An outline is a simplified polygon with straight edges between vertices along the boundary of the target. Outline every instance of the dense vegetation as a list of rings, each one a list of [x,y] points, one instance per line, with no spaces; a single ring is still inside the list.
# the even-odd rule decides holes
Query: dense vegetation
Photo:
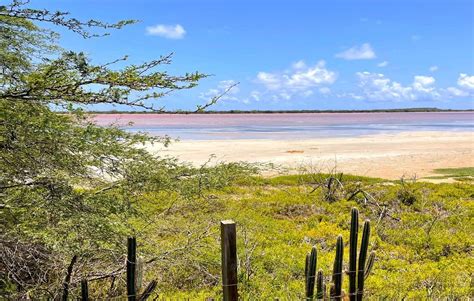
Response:
[[[77,271],[91,277],[121,259],[122,238],[136,230],[130,220],[134,218],[144,219],[139,210],[147,201],[142,196],[151,191],[173,193],[188,197],[210,186],[217,187],[228,180],[224,171],[231,170],[238,173],[232,164],[218,166],[210,172],[207,168],[195,169],[172,160],[154,157],[138,146],[144,143],[169,143],[167,138],[154,138],[141,134],[130,134],[113,127],[97,127],[82,113],[86,105],[105,103],[112,105],[125,105],[155,110],[156,100],[174,91],[193,87],[206,75],[196,72],[174,76],[161,69],[172,61],[170,55],[136,65],[126,65],[127,56],[98,65],[92,64],[85,54],[63,49],[57,43],[59,35],[49,28],[60,27],[73,32],[86,39],[108,34],[105,30],[111,30],[135,23],[132,19],[111,24],[95,20],[83,21],[70,17],[68,13],[29,8],[28,1],[14,0],[10,5],[0,5],[0,239],[0,296],[12,298],[41,298],[58,296],[66,263],[76,254],[79,258]]]
[[[328,175],[306,175],[302,176],[284,176],[273,178],[251,178],[209,193],[191,203],[183,203],[186,209],[174,210],[164,215],[169,222],[148,225],[146,232],[140,232],[139,247],[142,256],[147,259],[163,253],[174,242],[180,241],[183,248],[174,262],[156,261],[146,269],[146,277],[159,279],[159,290],[162,296],[201,298],[220,295],[219,279],[220,265],[218,234],[218,220],[232,218],[238,223],[238,237],[240,289],[245,298],[266,299],[274,297],[294,299],[304,297],[304,258],[314,244],[319,249],[318,266],[327,272],[332,270],[337,235],[341,233],[347,243],[349,232],[350,208],[356,206],[361,210],[361,218],[371,218],[373,227],[370,248],[378,253],[371,277],[367,278],[366,291],[367,296],[390,299],[467,298],[473,294],[471,283],[474,271],[472,253],[473,238],[472,205],[474,194],[474,185],[468,183],[440,184],[404,181],[389,182],[384,180],[343,175],[341,181],[344,187],[335,189],[339,200],[329,201],[327,187],[322,185],[314,191],[318,183],[327,183]],[[188,240],[188,232],[174,231],[167,227],[171,225],[189,224],[197,230],[193,233],[199,233],[204,225],[208,227],[206,233],[197,240]],[[347,201],[359,188],[363,191]]]

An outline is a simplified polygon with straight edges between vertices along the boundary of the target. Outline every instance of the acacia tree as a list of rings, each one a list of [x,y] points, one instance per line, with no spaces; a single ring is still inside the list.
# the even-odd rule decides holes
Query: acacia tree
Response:
[[[118,29],[136,22],[131,19],[110,24],[95,20],[83,21],[70,17],[68,13],[29,8],[27,1],[14,0],[10,5],[0,6],[0,251],[0,295],[9,296],[14,292],[24,297],[27,291],[37,297],[56,297],[65,263],[74,255],[80,254],[83,264],[95,262],[97,271],[105,264],[119,260],[123,235],[134,230],[127,222],[129,217],[139,213],[136,204],[141,194],[149,190],[167,189],[178,192],[185,187],[178,179],[193,172],[192,168],[179,164],[175,160],[158,158],[135,146],[140,143],[167,143],[168,139],[128,133],[114,127],[97,127],[83,111],[81,106],[104,103],[133,106],[151,110],[163,110],[157,103],[158,99],[174,91],[192,88],[207,75],[197,72],[180,75],[171,75],[159,68],[172,62],[170,54],[145,63],[118,68],[117,64],[127,60],[127,56],[99,65],[93,65],[85,54],[63,49],[57,44],[58,34],[40,25],[48,23],[71,30],[86,39],[106,35],[108,30]],[[217,97],[196,110],[201,110],[218,101]],[[51,108],[63,108],[61,115]]]

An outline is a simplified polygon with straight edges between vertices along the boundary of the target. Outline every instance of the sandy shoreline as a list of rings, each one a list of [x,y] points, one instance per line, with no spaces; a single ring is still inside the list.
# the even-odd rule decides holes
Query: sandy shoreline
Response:
[[[397,179],[404,175],[422,177],[433,175],[432,169],[474,166],[474,132],[456,132],[440,131],[438,132],[405,132],[394,134],[384,134],[355,137],[325,138],[294,140],[192,140],[173,142],[167,149],[160,146],[148,146],[149,150],[162,156],[175,156],[196,165],[206,162],[211,154],[215,154],[217,161],[228,161],[271,162],[293,170],[302,166],[311,167],[317,170],[328,171],[336,165],[338,170],[347,173],[391,179]]]

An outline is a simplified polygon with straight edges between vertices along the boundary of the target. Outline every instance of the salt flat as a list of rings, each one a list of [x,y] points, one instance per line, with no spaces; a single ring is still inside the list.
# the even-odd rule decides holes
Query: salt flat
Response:
[[[226,161],[243,161],[265,163],[271,162],[281,167],[296,170],[302,167],[312,168],[316,171],[328,171],[336,166],[338,171],[354,174],[392,179],[397,179],[403,176],[410,177],[414,176],[423,177],[434,175],[433,169],[440,168],[450,168],[474,166],[474,132],[430,131],[412,131],[393,134],[381,134],[353,137],[323,138],[317,138],[293,140],[238,139],[234,140],[184,140],[172,143],[167,149],[160,145],[147,146],[150,151],[161,156],[175,156],[182,160],[198,165],[205,163],[211,155],[216,155],[213,162]]]

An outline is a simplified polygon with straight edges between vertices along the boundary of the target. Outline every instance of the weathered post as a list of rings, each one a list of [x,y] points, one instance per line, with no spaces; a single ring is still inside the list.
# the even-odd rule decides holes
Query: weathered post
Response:
[[[128,248],[127,263],[126,267],[127,281],[127,289],[128,301],[136,301],[136,237],[129,237],[127,242]]]
[[[81,280],[81,301],[87,301],[89,300],[88,293],[88,283],[86,279],[82,279],[84,280]]]
[[[236,235],[236,226],[234,221],[230,220],[221,221],[221,250],[222,272],[223,300],[226,301],[238,301],[237,273],[237,258]]]

